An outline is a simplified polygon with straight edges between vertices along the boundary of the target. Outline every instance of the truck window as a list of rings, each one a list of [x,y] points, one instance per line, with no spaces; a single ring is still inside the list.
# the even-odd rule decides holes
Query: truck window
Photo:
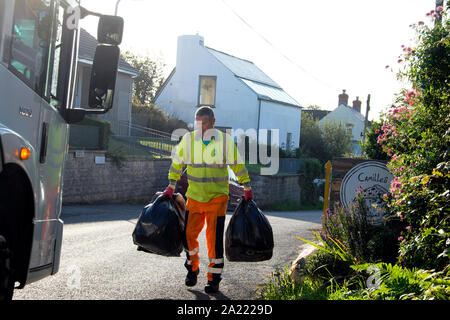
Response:
[[[52,24],[52,17],[50,11],[50,0],[24,0],[15,2],[15,6],[13,22],[11,50],[9,64],[9,69],[17,76],[40,95],[43,96],[45,91],[48,58]]]
[[[2,0],[0,3],[0,63],[4,64],[7,67],[9,59],[8,58],[10,50],[9,49],[9,42],[11,37],[10,34],[12,27],[12,19],[11,15],[8,15],[8,12],[11,12],[14,7],[14,4],[13,0]]]
[[[0,62],[2,62],[3,58],[3,47],[5,39],[4,25],[5,23],[5,12],[6,14],[5,7],[6,1],[0,1]]]
[[[60,58],[62,39],[62,34],[64,19],[64,13],[65,9],[61,6],[57,6],[55,10],[57,10],[56,15],[56,25],[54,39],[54,43],[53,58],[51,58],[49,63],[51,68],[51,75],[50,84],[51,104],[56,107],[60,105],[60,99],[57,94],[58,90],[58,83]]]

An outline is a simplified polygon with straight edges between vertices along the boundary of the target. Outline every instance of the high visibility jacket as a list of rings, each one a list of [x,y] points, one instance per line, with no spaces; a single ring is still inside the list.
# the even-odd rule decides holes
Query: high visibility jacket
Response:
[[[250,187],[250,179],[246,168],[244,162],[240,157],[239,152],[231,136],[214,128],[214,134],[212,140],[207,146],[203,143],[200,131],[198,130],[185,134],[180,142],[174,149],[172,153],[172,163],[168,174],[170,184],[175,185],[180,178],[184,167],[187,166],[187,177],[189,185],[186,196],[200,202],[208,202],[212,199],[224,195],[228,196],[229,192],[228,173],[227,165],[232,169],[238,179],[239,183],[247,187]]]

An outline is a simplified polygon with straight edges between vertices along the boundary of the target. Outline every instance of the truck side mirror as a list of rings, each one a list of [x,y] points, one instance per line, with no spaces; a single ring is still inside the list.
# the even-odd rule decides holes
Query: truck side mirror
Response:
[[[108,110],[112,108],[117,74],[120,54],[120,50],[117,46],[113,45],[99,44],[96,49],[92,68],[89,95],[89,104],[90,108],[94,108]]]
[[[97,36],[97,39],[99,43],[109,44],[117,46],[121,44],[122,40],[123,31],[124,25],[124,21],[122,17],[116,16],[102,15],[99,20]]]

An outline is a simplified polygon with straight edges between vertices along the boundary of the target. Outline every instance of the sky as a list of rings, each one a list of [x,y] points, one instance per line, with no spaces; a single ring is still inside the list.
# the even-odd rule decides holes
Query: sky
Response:
[[[276,82],[305,108],[311,105],[318,105],[324,110],[334,110],[338,105],[338,96],[344,88],[349,96],[349,104],[358,97],[362,102],[362,114],[366,113],[367,97],[371,95],[369,120],[378,120],[381,112],[393,103],[394,95],[403,87],[408,87],[408,83],[400,83],[395,77],[400,65],[396,62],[402,51],[401,45],[413,46],[415,34],[410,25],[419,21],[431,23],[426,14],[435,7],[435,0],[328,0],[317,1],[309,0],[127,0],[121,0],[117,12],[125,21],[124,35],[121,49],[164,61],[166,77],[175,66],[177,36],[189,34],[198,34],[204,37],[205,46],[251,61]],[[114,14],[117,0],[82,0],[81,4],[88,9],[106,14]],[[96,35],[96,18],[85,18],[80,25]]]

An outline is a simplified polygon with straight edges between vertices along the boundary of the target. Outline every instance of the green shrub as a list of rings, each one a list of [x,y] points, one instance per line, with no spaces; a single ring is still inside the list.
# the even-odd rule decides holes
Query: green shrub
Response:
[[[344,261],[337,256],[322,251],[318,251],[310,256],[309,256],[305,264],[305,276],[315,281],[325,288],[333,281],[336,283],[343,283],[348,281],[355,276],[355,271],[351,268],[352,262],[350,261]]]
[[[340,241],[348,248],[349,252],[361,262],[376,262],[380,261],[393,262],[397,260],[399,244],[398,246],[398,239],[402,225],[398,219],[394,218],[386,219],[381,226],[371,224],[367,217],[368,210],[362,193],[358,193],[355,200],[349,206],[348,211],[342,204],[336,204],[333,210],[328,210],[322,220],[323,230],[323,234],[332,238]]]
[[[321,164],[319,160],[315,158],[305,158],[301,165],[299,181],[300,186],[301,190],[301,203],[305,205],[313,205],[319,202],[320,191],[318,187],[313,183],[314,179],[321,177],[323,174],[323,169]]]
[[[76,124],[78,126],[86,126],[97,127],[99,130],[99,139],[97,148],[100,150],[108,150],[109,139],[111,132],[111,126],[110,122],[91,117],[86,116],[82,121]],[[83,148],[82,144],[81,146],[77,146],[77,148]]]
[[[269,281],[262,289],[260,293],[260,299],[267,300],[322,300],[326,299],[327,295],[326,289],[322,287],[320,283],[309,280],[311,279],[306,279],[300,284],[293,282],[288,273],[288,267],[278,270],[273,273]]]
[[[167,116],[159,107],[153,104],[141,104],[134,99],[132,107],[132,114],[139,114],[148,116],[148,120],[146,125],[148,128],[168,133],[172,133],[176,129],[181,128],[188,129],[187,123],[182,120],[172,117]]]
[[[334,296],[335,299],[345,299],[349,298],[385,300],[450,300],[450,279],[448,271],[437,272],[415,269],[402,268],[401,266],[384,263],[377,264],[367,264],[353,267],[357,272],[366,274],[370,273],[373,280],[368,280],[373,284],[369,287],[365,286],[357,290],[349,290],[342,292],[340,296]]]
[[[366,141],[363,147],[363,153],[373,160],[389,160],[390,158],[377,141],[378,141],[378,138],[382,133],[381,129],[383,125],[383,121],[377,122],[373,121],[371,127],[367,130],[366,135]]]
[[[398,76],[409,81],[412,88],[401,92],[397,98],[396,104],[384,115],[383,124],[377,141],[382,148],[391,158],[388,166],[394,176],[390,190],[388,205],[405,224],[405,228],[399,238],[400,246],[400,262],[404,267],[442,270],[448,265],[450,252],[448,248],[450,241],[449,221],[450,211],[450,156],[449,152],[450,138],[450,87],[448,82],[450,71],[450,23],[448,18],[449,4],[443,13],[441,21],[436,20],[431,22],[431,26],[422,22],[414,25],[418,38],[417,46],[413,48],[404,48],[403,60],[405,64]]]

